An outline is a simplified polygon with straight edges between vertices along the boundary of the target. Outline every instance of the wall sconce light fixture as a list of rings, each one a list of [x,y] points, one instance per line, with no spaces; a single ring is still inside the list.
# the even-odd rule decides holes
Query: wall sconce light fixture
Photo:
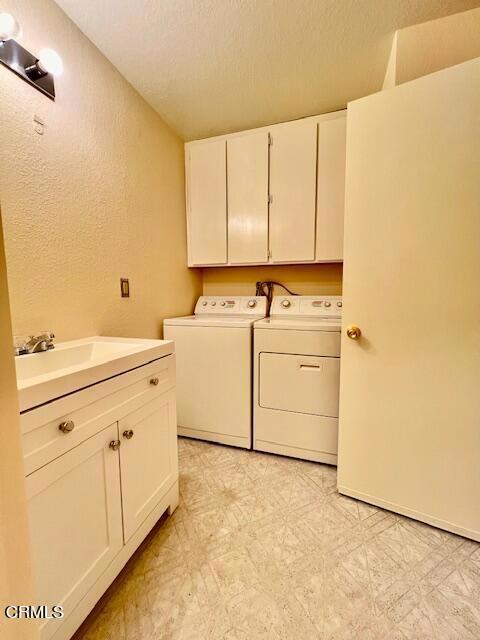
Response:
[[[62,74],[63,66],[61,58],[54,50],[46,48],[41,50],[38,57],[33,55],[16,42],[14,38],[18,36],[20,29],[18,22],[10,13],[0,13],[0,62],[11,70],[18,76],[51,99],[55,100],[54,76]]]

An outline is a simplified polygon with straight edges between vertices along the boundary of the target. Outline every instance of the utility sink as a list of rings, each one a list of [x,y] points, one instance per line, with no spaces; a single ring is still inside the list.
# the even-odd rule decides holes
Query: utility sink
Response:
[[[125,372],[174,352],[173,341],[101,337],[93,337],[57,344],[54,349],[44,352],[19,356],[15,358],[18,391],[21,412]]]

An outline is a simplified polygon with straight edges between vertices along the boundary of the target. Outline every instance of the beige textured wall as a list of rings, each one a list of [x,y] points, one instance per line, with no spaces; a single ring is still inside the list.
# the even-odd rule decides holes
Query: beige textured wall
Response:
[[[150,337],[159,337],[163,317],[189,313],[201,288],[201,273],[186,269],[186,242],[184,200],[184,166],[183,143],[51,0],[3,0],[1,10],[13,12],[22,26],[21,44],[34,53],[49,45],[61,54],[66,71],[56,82],[57,101],[53,103],[5,68],[0,68],[0,196],[2,204],[13,326],[15,334],[51,328],[61,340],[96,334]],[[120,299],[119,277],[130,277],[131,299]],[[34,132],[33,118],[36,113],[46,122],[43,137]]]
[[[256,280],[276,280],[283,283],[296,293],[306,295],[326,294],[331,295],[338,295],[342,293],[342,264],[320,264],[318,265],[265,266],[245,267],[220,267],[203,269],[203,294],[208,295],[254,295]],[[282,294],[282,289],[276,289],[275,294]]]
[[[480,8],[477,8],[398,30],[394,39],[389,63],[383,88],[388,88],[466,61],[480,56]],[[392,72],[395,77],[392,82]]]
[[[29,558],[29,546],[23,466],[23,459],[21,450],[15,372],[12,351],[12,341],[7,283],[3,245],[2,227],[0,218],[0,397],[1,433],[0,462],[0,639],[5,640],[32,640],[37,637],[36,624],[31,622],[8,621],[3,615],[4,607],[8,604],[24,604],[32,601],[31,594],[31,566]]]

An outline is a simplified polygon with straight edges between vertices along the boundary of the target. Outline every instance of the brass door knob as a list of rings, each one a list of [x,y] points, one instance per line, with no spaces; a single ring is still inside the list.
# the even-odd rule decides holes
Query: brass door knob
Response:
[[[350,325],[346,330],[347,337],[353,340],[358,340],[362,334],[361,335],[361,331],[359,327],[355,325]]]
[[[128,429],[128,430],[123,431],[123,437],[129,440],[130,439],[134,436],[134,432],[132,429]]]
[[[109,448],[110,448],[114,451],[116,451],[120,448],[121,442],[118,440],[112,440],[109,444]]]
[[[150,384],[154,386],[157,386],[159,384],[159,380],[158,377],[152,377],[154,378],[150,379]]]
[[[60,423],[58,427],[60,431],[64,433],[68,433],[72,431],[74,429],[75,425],[73,421],[72,420],[68,420]]]

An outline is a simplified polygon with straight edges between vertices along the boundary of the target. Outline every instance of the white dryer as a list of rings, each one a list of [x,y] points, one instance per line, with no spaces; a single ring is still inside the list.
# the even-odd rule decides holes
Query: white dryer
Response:
[[[201,296],[197,302],[194,316],[165,319],[164,324],[164,337],[175,342],[177,378],[177,391],[178,431],[180,435],[251,449],[252,417],[252,359],[253,325],[256,320],[265,316],[267,299],[263,296],[257,297],[235,296],[231,297]]]
[[[254,449],[315,461],[336,464],[337,460],[341,322],[342,298],[336,296],[274,296],[270,317],[257,321],[254,326]]]

